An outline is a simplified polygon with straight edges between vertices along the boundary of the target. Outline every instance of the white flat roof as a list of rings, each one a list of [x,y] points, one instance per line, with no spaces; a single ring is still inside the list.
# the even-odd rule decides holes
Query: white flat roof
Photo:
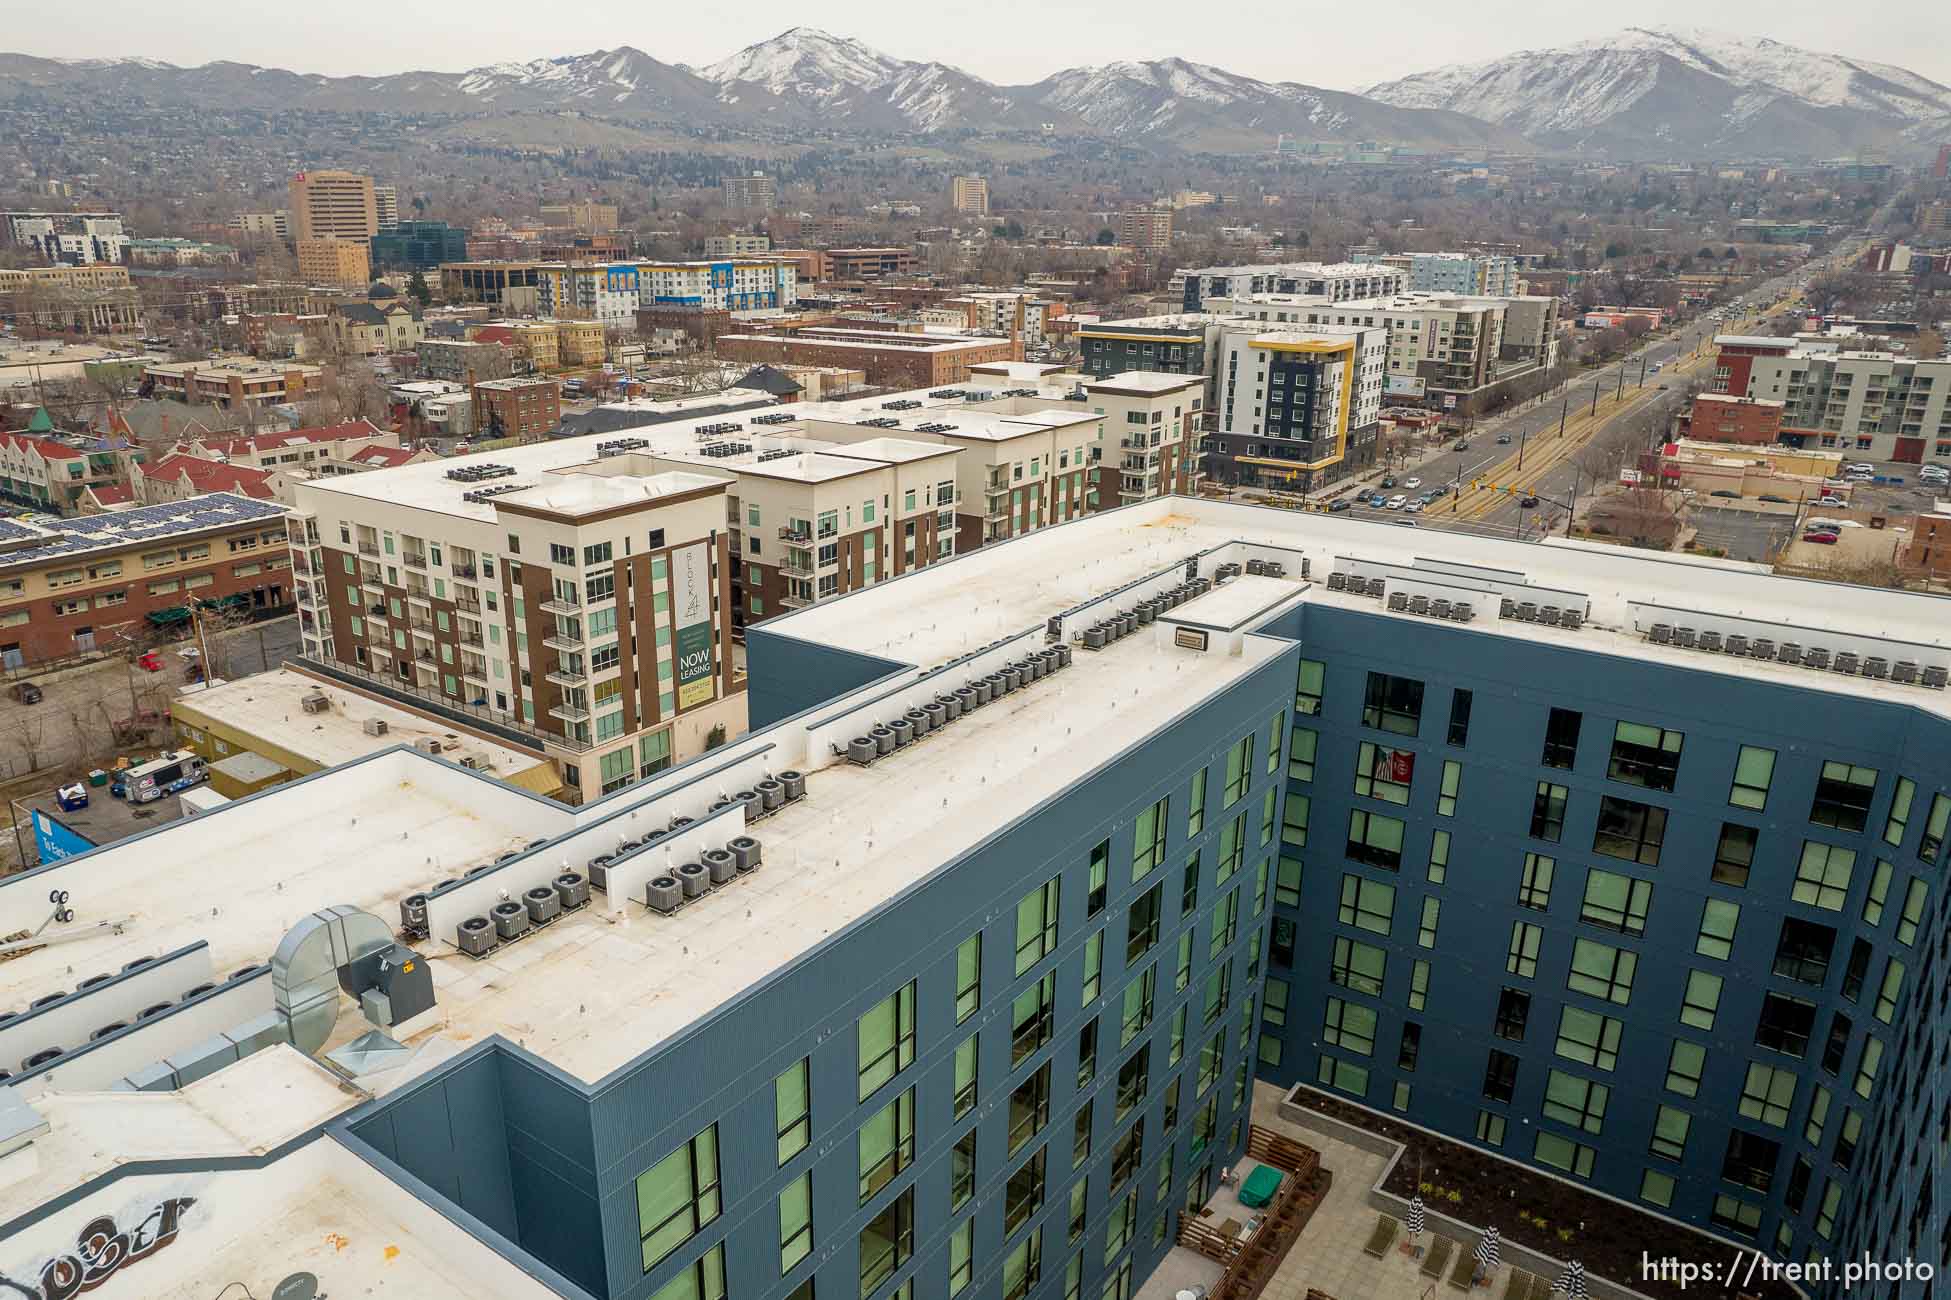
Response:
[[[1138,370],[1122,372],[1102,379],[1086,381],[1084,385],[1087,391],[1100,389],[1137,391],[1160,394],[1204,386],[1204,376]]]
[[[325,768],[385,749],[430,738],[441,741],[446,758],[475,755],[486,761],[491,774],[502,777],[537,766],[543,758],[456,729],[446,724],[293,669],[281,668],[181,694],[181,704],[217,723],[228,724]],[[300,702],[313,694],[323,694],[331,706],[322,713],[305,713]],[[364,724],[373,718],[386,722],[386,735],[376,737],[365,733]]]

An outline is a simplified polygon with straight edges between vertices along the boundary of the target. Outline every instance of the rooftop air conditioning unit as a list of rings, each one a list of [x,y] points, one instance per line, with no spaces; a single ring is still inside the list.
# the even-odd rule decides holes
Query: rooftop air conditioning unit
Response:
[[[388,731],[388,724],[386,720],[379,718],[369,718],[364,720],[362,727],[364,734],[375,737],[385,736]]]
[[[432,737],[424,737],[414,741],[414,747],[421,752],[433,756],[439,755],[443,749],[440,740]]]
[[[323,692],[312,692],[301,699],[301,710],[307,714],[317,714],[329,711],[330,705],[328,697]]]
[[[489,766],[486,759],[478,754],[463,754],[458,760],[460,766],[474,770],[486,770]]]

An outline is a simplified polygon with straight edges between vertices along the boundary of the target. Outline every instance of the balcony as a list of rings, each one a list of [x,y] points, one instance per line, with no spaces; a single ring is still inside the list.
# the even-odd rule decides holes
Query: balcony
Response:
[[[450,567],[454,577],[470,580],[474,580],[477,576],[478,571],[476,566],[471,563],[461,563],[457,562]]]
[[[431,608],[431,601],[430,592],[409,588],[407,594],[407,599],[411,602],[417,603]]]
[[[482,607],[480,601],[473,599],[457,599],[455,603],[456,610],[460,613],[478,619],[481,615]]]
[[[584,647],[583,641],[579,638],[573,638],[565,637],[559,634],[552,634],[543,638],[543,645],[559,651],[572,652],[581,651]]]
[[[569,687],[582,686],[588,679],[587,674],[578,670],[559,667],[555,670],[545,674],[545,680],[558,685]]]
[[[404,564],[410,568],[423,570],[427,568],[427,560],[424,554],[413,552],[403,551],[401,557]]]
[[[570,703],[560,703],[549,708],[547,712],[550,716],[566,722],[574,723],[587,721],[591,715],[588,709]]]
[[[481,634],[462,631],[457,638],[460,645],[478,648],[483,647],[484,643]]]
[[[387,607],[382,604],[374,604],[367,608],[367,615],[372,619],[380,621],[387,621],[389,617]]]
[[[408,621],[413,634],[433,639],[434,626],[431,620],[411,616]]]
[[[576,616],[582,612],[580,604],[574,599],[565,599],[559,596],[554,596],[547,600],[540,602],[539,608],[547,613],[563,616]]]
[[[812,598],[795,596],[782,596],[779,601],[782,608],[791,609],[806,608],[815,602]]]
[[[812,539],[811,529],[797,528],[790,525],[782,525],[777,531],[777,536],[779,540],[792,545],[807,546],[811,545]]]
[[[316,608],[316,601],[309,587],[299,586],[296,592],[297,603],[307,608]]]

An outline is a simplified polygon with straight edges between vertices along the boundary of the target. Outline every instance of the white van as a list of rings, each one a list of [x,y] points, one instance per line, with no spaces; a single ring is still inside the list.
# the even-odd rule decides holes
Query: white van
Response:
[[[179,750],[132,769],[123,778],[127,798],[132,803],[151,802],[199,783],[207,777],[207,760],[191,751]]]

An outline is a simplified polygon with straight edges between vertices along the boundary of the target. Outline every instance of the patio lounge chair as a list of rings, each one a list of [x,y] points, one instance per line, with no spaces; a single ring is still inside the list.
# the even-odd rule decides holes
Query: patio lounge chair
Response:
[[[1458,1289],[1469,1291],[1474,1283],[1476,1263],[1474,1253],[1468,1250],[1459,1249],[1454,1265],[1450,1270],[1448,1280],[1449,1285]]]
[[[1534,1275],[1524,1269],[1513,1267],[1510,1271],[1503,1293],[1502,1300],[1529,1300],[1530,1288],[1535,1280]]]
[[[1528,1295],[1528,1300],[1548,1300],[1552,1294],[1552,1279],[1542,1275],[1532,1275]]]
[[[1393,1244],[1399,1228],[1398,1222],[1387,1214],[1378,1215],[1378,1221],[1364,1248],[1364,1253],[1372,1257],[1381,1258],[1385,1256]]]
[[[1432,1247],[1419,1269],[1422,1275],[1433,1279],[1441,1277],[1458,1249],[1458,1245],[1454,1240],[1439,1235],[1435,1237]]]

